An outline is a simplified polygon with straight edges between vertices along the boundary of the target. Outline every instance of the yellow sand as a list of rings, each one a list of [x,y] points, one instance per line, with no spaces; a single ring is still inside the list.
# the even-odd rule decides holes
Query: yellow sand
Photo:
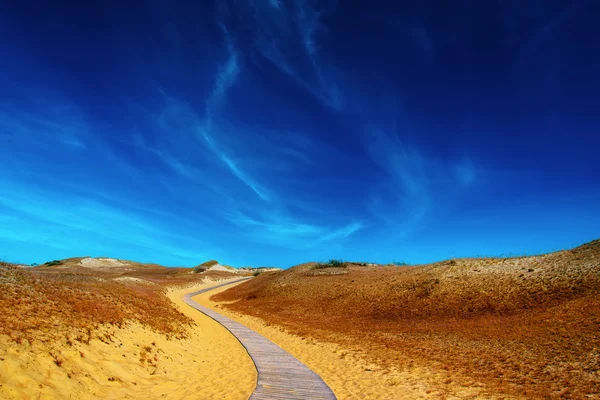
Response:
[[[96,339],[88,345],[76,341],[70,346],[65,343],[45,344],[16,344],[0,335],[0,399],[83,399],[96,398],[119,399],[123,398],[164,399],[194,398],[211,399],[247,399],[255,387],[256,379],[256,370],[246,351],[232,335],[219,324],[183,303],[180,298],[186,293],[210,285],[201,284],[184,290],[172,291],[169,296],[185,314],[194,319],[197,325],[189,330],[190,338],[185,340],[169,339],[138,324],[129,324],[126,328],[113,330],[112,342],[105,343]]]
[[[258,318],[231,312],[218,303],[211,301],[208,297],[232,287],[228,286],[193,297],[195,302],[214,309],[256,331],[286,350],[322,377],[334,392],[339,400],[352,399],[404,399],[443,398],[448,399],[493,398],[484,394],[480,384],[473,382],[467,387],[456,384],[440,374],[428,369],[408,366],[387,371],[375,365],[365,362],[358,354],[334,344],[320,342],[310,339],[305,339],[291,334]]]

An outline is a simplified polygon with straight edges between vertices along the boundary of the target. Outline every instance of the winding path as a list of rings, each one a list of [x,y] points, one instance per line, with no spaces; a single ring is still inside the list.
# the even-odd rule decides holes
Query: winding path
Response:
[[[286,400],[335,400],[336,398],[333,392],[319,376],[290,354],[258,333],[237,322],[195,302],[192,297],[205,292],[224,286],[236,283],[251,278],[244,278],[187,294],[182,298],[185,303],[217,321],[232,333],[245,348],[252,359],[258,372],[257,385],[249,400],[277,399]]]

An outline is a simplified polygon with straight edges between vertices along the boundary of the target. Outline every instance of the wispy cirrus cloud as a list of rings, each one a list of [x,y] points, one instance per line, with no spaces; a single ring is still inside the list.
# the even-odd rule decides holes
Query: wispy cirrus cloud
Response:
[[[5,138],[13,138],[13,145],[26,142],[29,146],[40,146],[48,148],[59,145],[75,149],[86,149],[85,138],[89,134],[87,125],[82,118],[80,114],[74,110],[58,109],[54,107],[50,109],[42,109],[36,114],[31,113],[12,108],[5,108],[4,112],[0,113],[0,135]]]
[[[364,224],[360,222],[354,222],[345,226],[324,232],[320,235],[313,241],[309,243],[308,247],[313,247],[330,242],[346,239],[347,238],[364,228]]]
[[[233,174],[249,187],[263,200],[267,201],[271,199],[270,195],[268,194],[268,190],[258,183],[244,171],[239,167],[237,162],[236,162],[228,155],[218,147],[213,138],[205,130],[202,134],[207,144],[225,165],[231,170]]]
[[[219,67],[215,82],[214,88],[206,103],[206,117],[210,120],[213,110],[214,109],[220,106],[225,97],[227,92],[235,82],[240,71],[239,62],[239,57],[227,28],[221,23],[219,23],[224,36],[228,53],[228,58],[225,63],[221,64]]]
[[[126,174],[133,181],[139,182],[140,172],[131,162],[116,151],[111,142],[113,138],[109,127],[103,126],[91,118],[82,108],[63,96],[41,92],[37,95],[30,90],[21,90],[24,97],[15,96],[12,102],[4,103],[0,109],[0,143],[4,142],[5,155],[4,160],[7,169],[13,169],[16,175],[25,174],[42,169],[51,176],[53,172],[63,174],[63,179],[77,180],[88,169],[103,171],[105,169],[96,167],[96,162],[111,166],[110,173]],[[45,161],[46,165],[40,165],[41,160]],[[5,171],[0,170],[0,178]]]
[[[225,103],[228,90],[233,86],[240,72],[238,55],[231,38],[225,26],[219,23],[224,35],[228,53],[228,57],[226,61],[219,66],[213,90],[206,101],[206,107],[204,119],[197,122],[196,127],[197,137],[205,143],[208,147],[217,157],[237,178],[251,189],[263,200],[269,200],[268,190],[260,184],[244,170],[240,165],[231,155],[218,144],[218,135],[224,133],[219,130],[218,123],[218,115],[222,106]],[[180,167],[176,163],[175,166]]]
[[[162,257],[169,256],[173,259],[195,262],[209,255],[203,252],[191,252],[187,249],[193,241],[197,248],[210,248],[206,243],[162,229],[160,224],[127,211],[104,204],[97,199],[80,197],[73,195],[66,196],[46,190],[41,190],[31,186],[18,185],[0,179],[0,186],[7,195],[0,195],[0,207],[10,211],[12,216],[0,233],[0,238],[41,243],[55,248],[66,249],[67,235],[73,240],[79,241],[76,246],[68,249],[72,252],[87,247],[90,251],[112,253],[112,246],[117,245],[122,249],[140,249]],[[18,227],[25,223],[28,227],[27,231]]]
[[[318,34],[326,31],[321,21],[323,14],[332,10],[326,9],[318,9],[316,5],[303,0],[296,0],[288,2],[281,2],[277,0],[269,0],[269,8],[261,1],[247,3],[240,1],[223,2],[228,5],[227,12],[236,14],[238,18],[245,21],[245,25],[249,32],[242,33],[253,38],[251,48],[247,49],[250,54],[258,53],[292,80],[296,84],[323,104],[330,108],[338,111],[342,109],[344,104],[342,95],[339,86],[332,77],[331,66],[327,65],[325,59],[320,56],[318,49]],[[262,62],[253,56],[254,61],[259,64]]]
[[[454,163],[445,163],[431,156],[427,156],[415,147],[404,144],[397,136],[372,129],[370,133],[371,141],[368,151],[372,159],[384,172],[385,178],[380,181],[369,201],[369,208],[372,214],[382,222],[394,225],[396,234],[405,235],[409,233],[422,222],[424,218],[453,193],[467,188],[477,180],[477,171],[469,159]]]
[[[524,221],[508,198],[524,199],[538,206],[539,214],[529,219],[532,233],[547,241],[548,216],[564,218],[557,244],[567,231],[593,235],[588,222],[597,201],[576,208],[571,201],[559,207],[548,202],[576,189],[597,197],[593,148],[588,144],[597,128],[585,99],[594,92],[594,71],[589,62],[595,40],[589,1],[577,0],[562,5],[532,0],[476,5],[466,1],[449,11],[442,22],[437,11],[419,4],[384,7],[368,3],[300,0],[218,0],[214,6],[198,2],[148,2],[143,11],[137,6],[105,6],[107,18],[94,18],[92,8],[80,7],[67,14],[52,11],[30,16],[44,23],[0,24],[0,30],[11,39],[2,65],[0,103],[0,257],[26,255],[32,261],[90,253],[195,266],[203,257],[259,265],[265,263],[287,266],[311,258],[335,256],[390,261],[400,250],[419,260],[450,255],[446,228],[452,226],[462,243],[500,243],[495,232],[484,239],[463,221],[487,219],[493,213],[500,222],[488,231],[506,230],[504,243],[527,242],[526,234],[514,235]],[[77,64],[65,63],[50,54],[80,54]],[[497,152],[499,142],[511,147],[510,161]],[[539,116],[544,114],[561,123],[542,127]],[[87,33],[110,31],[111,35],[93,35],[94,46],[86,46]],[[495,32],[485,44],[476,39],[487,29]],[[541,140],[548,146],[541,156],[534,147]],[[23,17],[7,9],[6,21]],[[563,134],[573,138],[565,153]],[[565,160],[558,169],[550,160],[558,157]],[[506,10],[504,21],[496,11]]]
[[[219,23],[223,33],[227,51],[227,59],[218,66],[212,90],[206,98],[204,110],[202,114],[197,113],[190,105],[179,99],[161,91],[165,104],[158,114],[152,127],[156,132],[155,137],[158,142],[155,146],[147,143],[141,135],[137,135],[134,145],[157,156],[166,165],[178,174],[191,180],[211,182],[211,178],[206,175],[198,165],[198,160],[203,160],[207,158],[206,150],[212,154],[219,163],[263,200],[269,200],[269,191],[247,172],[240,163],[220,142],[221,137],[227,136],[229,140],[236,135],[223,131],[220,125],[222,110],[226,104],[228,92],[235,83],[240,72],[239,57],[232,40],[225,26]],[[151,112],[144,116],[152,116]]]
[[[253,240],[274,245],[279,245],[295,249],[306,249],[313,248],[326,243],[342,240],[348,237],[362,229],[364,225],[360,222],[353,222],[341,227],[337,227],[301,222],[289,216],[283,215],[277,212],[265,212],[258,216],[251,216],[239,210],[236,210],[228,215],[229,220],[238,227],[250,231]]]
[[[571,46],[571,42],[562,38],[561,29],[576,21],[576,17],[584,12],[585,8],[594,3],[586,0],[576,0],[563,3],[558,7],[542,2],[527,1],[501,4],[504,12],[504,26],[507,42],[512,43],[518,50],[513,62],[514,73],[518,78],[535,70],[537,76],[546,75],[546,84],[552,86],[554,81],[561,78],[560,71],[568,58],[564,56],[564,51]],[[530,27],[528,34],[523,37],[523,26]],[[551,47],[545,47],[545,44],[552,44]]]
[[[252,240],[283,247],[302,248],[343,240],[361,229],[363,225],[359,222],[320,225],[306,222],[290,213],[286,196],[279,196],[276,188],[261,183],[278,174],[293,171],[298,162],[304,165],[310,162],[310,156],[318,147],[310,138],[303,141],[296,135],[276,135],[256,127],[240,126],[230,120],[227,107],[229,98],[237,85],[243,83],[244,76],[240,54],[227,27],[219,22],[219,26],[224,37],[226,59],[219,64],[214,79],[212,89],[206,97],[203,113],[197,113],[192,106],[163,92],[166,107],[157,115],[156,124],[158,145],[151,145],[141,137],[135,142],[157,157],[170,169],[185,179],[223,187],[226,181],[217,182],[205,173],[218,165],[225,169],[242,184],[253,192],[261,202],[251,201],[230,185],[226,199],[219,212],[228,215],[224,220],[238,228],[244,228],[242,235]],[[252,217],[238,211],[241,205],[253,208]],[[260,149],[260,159],[249,147]],[[251,161],[253,174],[247,167],[246,160]],[[253,137],[250,147],[246,142],[247,137]],[[178,190],[169,183],[171,193]],[[276,185],[281,179],[270,179]]]

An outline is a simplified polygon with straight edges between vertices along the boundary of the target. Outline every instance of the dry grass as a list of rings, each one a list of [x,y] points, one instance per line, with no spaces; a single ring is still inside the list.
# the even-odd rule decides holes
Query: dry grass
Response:
[[[60,339],[72,344],[73,340],[89,343],[96,329],[102,325],[119,328],[127,321],[137,321],[163,334],[179,337],[185,336],[190,320],[174,308],[172,303],[165,295],[162,287],[158,285],[145,285],[132,282],[117,282],[104,274],[94,274],[86,269],[77,274],[72,270],[56,270],[52,272],[42,272],[38,269],[26,270],[4,263],[0,264],[0,334],[9,335],[16,343],[24,340],[48,342]],[[111,337],[102,337],[98,339],[109,341]]]
[[[32,340],[49,341],[65,337],[68,343],[74,340],[89,342],[98,327],[109,325],[120,327],[128,320],[137,321],[161,333],[178,337],[185,336],[190,320],[177,311],[164,292],[165,287],[190,285],[208,279],[228,278],[237,275],[222,271],[208,271],[202,274],[194,274],[192,268],[169,268],[155,264],[144,264],[130,261],[114,260],[116,262],[85,264],[86,258],[79,257],[55,261],[35,268],[22,269],[7,263],[0,263],[0,318],[0,334],[7,334],[15,341]],[[100,336],[101,340],[111,340]]]
[[[218,264],[218,261],[214,260],[209,260],[203,263],[199,264],[199,266],[203,266],[208,268]]]
[[[276,273],[264,273],[252,280],[215,296],[216,301],[238,301],[226,306],[234,310],[256,316],[298,334],[341,344],[361,353],[372,362],[388,367],[427,366],[446,373],[449,380],[456,380],[465,385],[484,385],[490,392],[526,396],[532,398],[598,398],[600,381],[600,240],[574,249],[541,256],[503,259],[457,259],[429,265],[410,267],[362,267],[348,264],[343,274],[315,274],[314,262]]]

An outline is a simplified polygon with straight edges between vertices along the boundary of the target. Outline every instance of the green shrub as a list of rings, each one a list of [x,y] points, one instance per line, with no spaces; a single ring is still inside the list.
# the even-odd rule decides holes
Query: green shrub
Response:
[[[391,265],[392,264],[398,266],[408,266],[409,264],[403,261],[392,261]]]
[[[206,271],[208,269],[205,266],[201,265],[194,267],[193,269],[194,273],[201,273]]]
[[[258,270],[254,272],[253,275],[255,277],[261,274],[263,271]]]
[[[53,266],[60,265],[62,264],[62,261],[58,260],[55,260],[48,262],[43,265],[49,266]]]
[[[332,267],[343,267],[345,266],[345,262],[341,260],[334,259],[330,259],[329,261],[329,265]]]
[[[330,259],[328,262],[324,263],[317,263],[313,268],[313,269],[332,268],[341,268],[346,267],[346,262],[341,260],[334,259]]]
[[[209,268],[219,263],[215,260],[210,260],[198,265],[201,266],[207,267]]]

